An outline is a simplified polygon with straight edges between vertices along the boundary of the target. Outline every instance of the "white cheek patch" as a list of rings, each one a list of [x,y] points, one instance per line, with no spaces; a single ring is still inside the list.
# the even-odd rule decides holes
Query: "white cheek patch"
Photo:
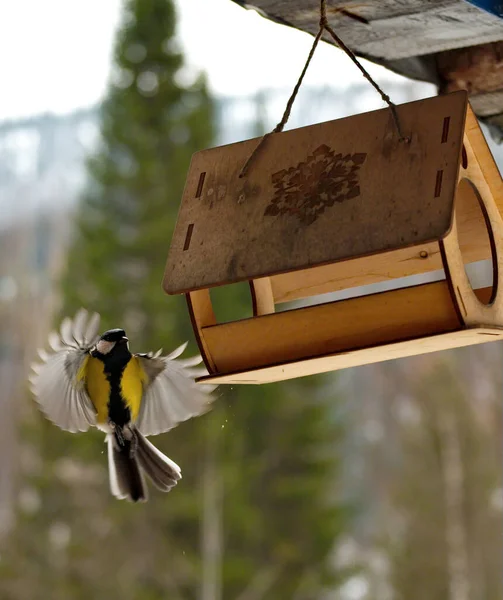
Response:
[[[102,354],[107,354],[112,350],[115,345],[115,342],[106,341],[104,340],[99,340],[96,346],[97,351]]]

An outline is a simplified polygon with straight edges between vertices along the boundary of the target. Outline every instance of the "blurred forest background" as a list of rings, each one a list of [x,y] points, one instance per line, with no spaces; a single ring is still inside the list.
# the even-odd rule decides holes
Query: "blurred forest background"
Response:
[[[27,392],[26,377],[34,352],[60,317],[84,306],[103,315],[103,327],[125,326],[135,350],[169,349],[189,338],[191,351],[196,350],[183,299],[164,296],[161,287],[162,275],[190,158],[199,149],[260,135],[277,123],[290,90],[261,90],[247,97],[211,97],[204,76],[186,86],[178,75],[184,58],[175,40],[176,14],[169,0],[126,0],[116,40],[113,75],[103,104],[63,116],[46,115],[0,124],[0,434],[0,598],[7,600],[127,599],[131,600],[499,600],[503,595],[501,560],[503,549],[502,413],[503,353],[499,343],[375,365],[268,386],[219,389],[213,411],[155,440],[183,469],[183,481],[167,496],[152,490],[149,504],[136,506],[114,500],[109,493],[102,433],[75,435],[62,432],[42,418]],[[296,127],[381,107],[372,89],[363,83],[344,89],[306,87],[299,95],[289,127]],[[231,318],[251,312],[248,286],[236,286],[233,291],[215,294],[217,316]],[[405,81],[386,85],[386,90],[397,104],[428,95],[420,84]],[[473,280],[487,280],[487,265],[479,264],[471,270]],[[497,161],[503,165],[503,149],[490,143]]]

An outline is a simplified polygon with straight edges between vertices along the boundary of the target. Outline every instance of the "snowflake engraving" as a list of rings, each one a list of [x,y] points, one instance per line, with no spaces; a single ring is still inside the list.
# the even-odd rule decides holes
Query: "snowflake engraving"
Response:
[[[275,189],[274,197],[264,211],[264,215],[274,216],[288,214],[295,216],[305,225],[311,224],[328,208],[338,202],[342,202],[360,196],[360,190],[358,176],[358,171],[365,161],[367,153],[337,154],[326,145],[321,145],[302,162],[295,167],[282,170],[272,175],[272,182]]]

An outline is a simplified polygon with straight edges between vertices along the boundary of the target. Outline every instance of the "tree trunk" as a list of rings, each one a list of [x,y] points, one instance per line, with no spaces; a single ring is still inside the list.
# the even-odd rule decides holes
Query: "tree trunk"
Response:
[[[439,425],[441,436],[441,456],[444,484],[444,488],[446,523],[446,539],[449,585],[449,600],[470,600],[470,588],[468,572],[468,558],[466,532],[463,516],[464,494],[464,474],[459,437],[454,416],[449,409],[442,409],[439,414]]]
[[[218,461],[221,432],[219,424],[222,420],[221,411],[215,411],[208,420],[207,433],[207,445],[203,475],[203,516],[201,545],[203,570],[200,600],[222,600],[223,531],[222,512],[222,480],[218,465]]]

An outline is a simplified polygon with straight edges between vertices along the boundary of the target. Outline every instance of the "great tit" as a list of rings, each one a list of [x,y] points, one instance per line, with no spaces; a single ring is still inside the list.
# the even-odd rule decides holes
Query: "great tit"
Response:
[[[214,386],[197,385],[194,377],[207,371],[193,368],[202,361],[200,356],[178,360],[188,344],[183,344],[167,356],[161,356],[161,349],[155,354],[132,354],[129,349],[129,341],[123,329],[111,329],[98,336],[100,317],[96,312],[91,317],[85,309],[80,309],[73,320],[68,317],[62,321],[59,334],[53,331],[49,337],[50,352],[39,350],[41,361],[32,365],[31,387],[40,408],[47,418],[62,429],[70,432],[87,431],[92,425],[106,433],[110,489],[114,497],[135,502],[148,500],[143,473],[147,474],[156,487],[166,492],[172,489],[182,477],[180,467],[151,444],[145,436],[156,435],[168,431],[183,421],[206,412],[210,408]]]

